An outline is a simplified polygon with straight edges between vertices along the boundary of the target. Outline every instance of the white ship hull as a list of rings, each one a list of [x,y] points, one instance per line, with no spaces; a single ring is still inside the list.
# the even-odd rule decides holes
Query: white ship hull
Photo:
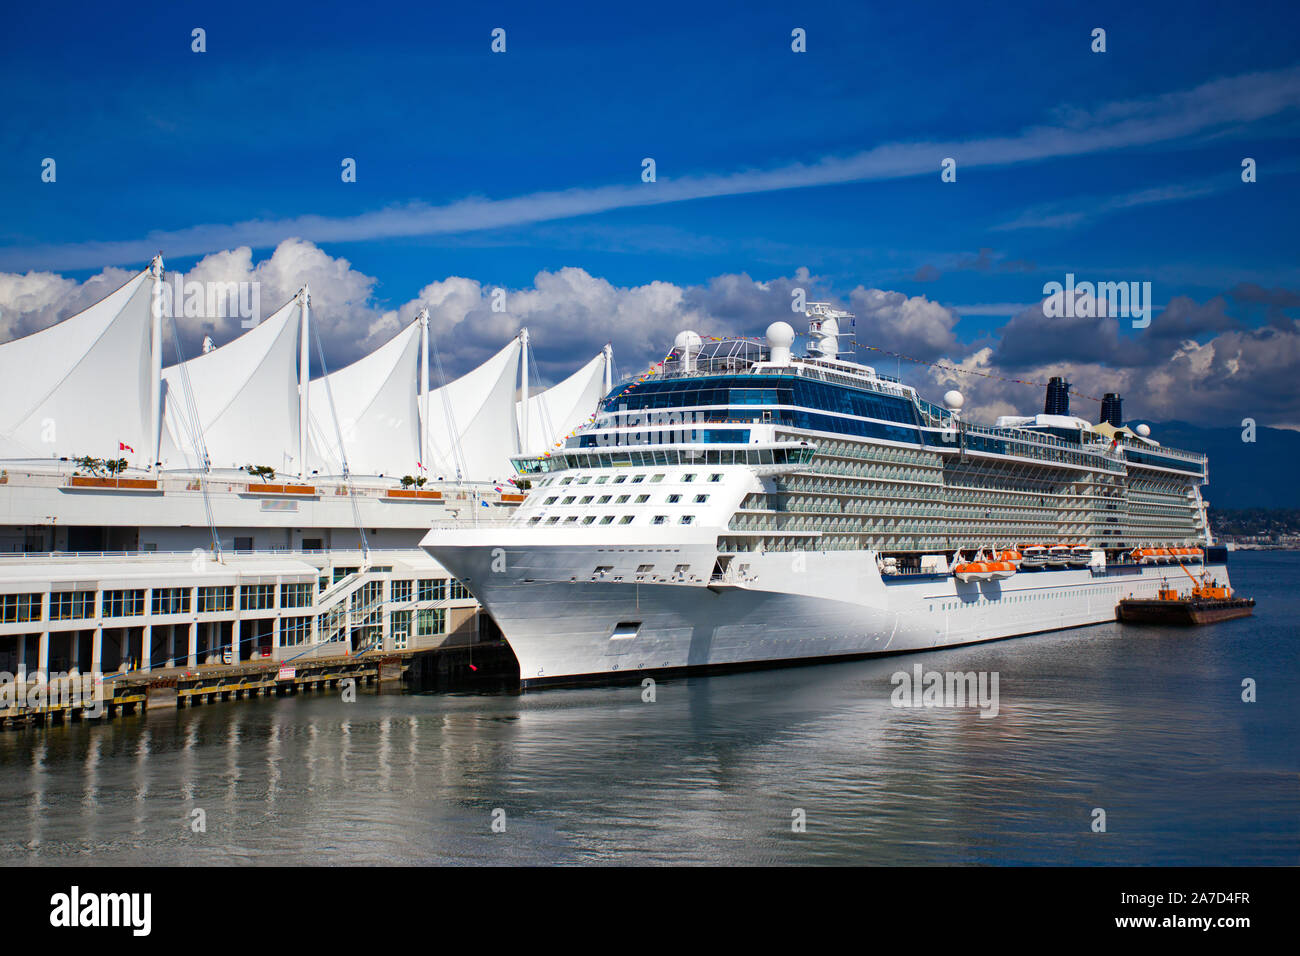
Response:
[[[663,580],[616,571],[592,581],[592,566],[611,559],[588,546],[465,544],[482,532],[464,531],[430,536],[425,547],[469,588],[495,619],[518,658],[523,686],[691,669],[722,668],[926,650],[1113,621],[1118,601],[1126,597],[1154,597],[1162,581],[1177,585],[1184,572],[1174,567],[1113,568],[1097,574],[1087,568],[1019,572],[1008,580],[962,583],[950,575],[905,575],[886,583],[876,569],[875,552],[773,553],[744,555],[748,570],[727,583]],[[664,560],[664,547],[618,547],[623,568]],[[708,567],[713,563],[710,548],[674,547],[670,561]],[[1222,583],[1228,581],[1225,565],[1205,568]]]

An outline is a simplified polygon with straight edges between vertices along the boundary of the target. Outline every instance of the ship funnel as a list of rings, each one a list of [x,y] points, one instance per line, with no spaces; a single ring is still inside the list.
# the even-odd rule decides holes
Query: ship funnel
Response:
[[[1070,384],[1061,377],[1053,377],[1049,379],[1044,408],[1044,413],[1049,415],[1066,416],[1070,415],[1069,396]]]
[[[776,365],[789,366],[791,359],[791,349],[795,336],[792,326],[783,321],[778,321],[769,325],[766,331],[766,338],[770,351],[770,362]]]
[[[1101,408],[1101,423],[1108,423],[1117,428],[1122,427],[1123,423],[1122,404],[1122,396],[1117,393],[1105,393]]]

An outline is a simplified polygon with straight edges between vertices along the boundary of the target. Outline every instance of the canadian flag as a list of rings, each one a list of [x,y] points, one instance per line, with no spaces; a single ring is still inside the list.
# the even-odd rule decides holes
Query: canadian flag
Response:
[[[134,449],[130,446],[120,441],[119,442],[119,451],[128,451],[134,454]]]

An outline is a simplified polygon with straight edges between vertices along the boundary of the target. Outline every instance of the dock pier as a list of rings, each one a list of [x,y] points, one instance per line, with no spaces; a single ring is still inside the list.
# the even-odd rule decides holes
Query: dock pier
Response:
[[[46,683],[33,676],[17,683],[0,706],[0,730],[111,718],[131,714],[167,711],[213,703],[338,689],[344,681],[353,680],[355,685],[412,686],[419,689],[440,690],[491,683],[508,685],[512,677],[517,681],[517,667],[512,652],[503,641],[402,652],[377,652],[329,657],[307,657],[291,662],[249,662],[237,665],[214,665],[102,675],[102,696],[76,692],[65,686],[78,678],[59,678],[40,690],[40,703],[30,703],[34,686]]]

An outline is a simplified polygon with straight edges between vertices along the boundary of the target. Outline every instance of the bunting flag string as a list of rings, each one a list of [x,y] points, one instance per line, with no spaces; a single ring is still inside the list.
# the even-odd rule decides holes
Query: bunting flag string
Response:
[[[953,373],[975,375],[990,379],[1006,382],[1043,388],[1047,388],[1047,383],[1033,381],[1004,376],[984,371],[929,362],[900,353],[852,341],[854,346],[883,354],[913,363],[939,369]],[[1071,391],[1070,396],[1083,398],[1101,403],[1102,399],[1085,393]]]

